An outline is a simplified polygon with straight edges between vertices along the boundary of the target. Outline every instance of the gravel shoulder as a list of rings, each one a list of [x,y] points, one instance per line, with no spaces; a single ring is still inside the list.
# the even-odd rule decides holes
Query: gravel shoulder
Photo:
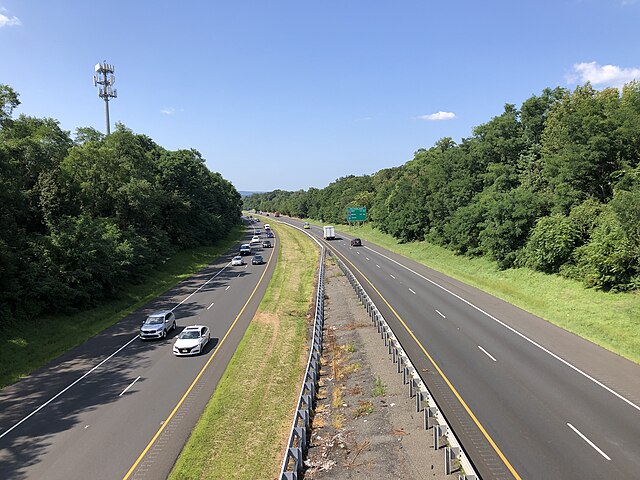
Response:
[[[404,385],[381,339],[346,278],[332,260],[328,258],[326,268],[325,333],[317,403],[306,464],[305,478],[326,480],[341,479],[444,479],[457,477],[444,475],[444,457],[442,451],[434,452],[431,432],[423,429],[422,413],[415,412],[415,399],[408,398],[408,387]]]

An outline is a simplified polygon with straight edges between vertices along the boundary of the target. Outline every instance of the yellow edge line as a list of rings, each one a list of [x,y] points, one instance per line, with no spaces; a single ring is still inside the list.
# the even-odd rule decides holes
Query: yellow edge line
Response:
[[[257,284],[248,299],[222,339],[216,347],[208,361],[205,364],[185,393],[149,443],[142,452],[129,470],[123,478],[123,480],[127,480],[135,470],[161,434],[167,425],[174,416],[187,397],[201,377],[236,324],[262,282],[273,256],[275,249],[275,241],[269,259]]]
[[[334,251],[338,254],[356,270],[376,292],[400,322],[406,330],[423,352],[441,376],[477,426],[502,460],[506,466],[516,479],[521,480],[521,478],[493,440],[465,402],[444,373],[424,347],[395,310],[366,276],[350,261],[341,253]]]

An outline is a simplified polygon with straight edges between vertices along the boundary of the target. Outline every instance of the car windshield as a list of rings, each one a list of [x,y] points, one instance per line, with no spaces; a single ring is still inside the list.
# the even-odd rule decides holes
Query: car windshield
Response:
[[[189,331],[184,331],[179,335],[179,339],[195,339],[199,338],[199,332],[196,330],[187,330]]]
[[[146,319],[145,324],[152,325],[163,324],[164,320],[164,316],[150,316]]]

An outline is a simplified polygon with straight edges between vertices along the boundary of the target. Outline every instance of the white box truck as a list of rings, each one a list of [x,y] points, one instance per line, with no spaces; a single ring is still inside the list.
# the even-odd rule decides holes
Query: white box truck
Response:
[[[323,229],[323,238],[327,240],[331,240],[335,239],[335,230],[334,226],[324,226]]]

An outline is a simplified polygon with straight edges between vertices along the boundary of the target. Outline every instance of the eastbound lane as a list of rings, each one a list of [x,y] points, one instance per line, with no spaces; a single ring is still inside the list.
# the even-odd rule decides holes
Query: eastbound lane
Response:
[[[519,309],[464,284],[376,246],[350,247],[347,239],[327,242],[349,265],[383,313],[427,384],[433,387],[436,397],[484,478],[635,478],[640,468],[640,367]],[[431,357],[453,386],[455,393],[442,379],[426,354]],[[321,229],[312,228],[311,233],[321,237]]]
[[[250,265],[231,267],[229,255],[177,286],[159,299],[20,382],[0,391],[0,478],[25,479],[72,479],[163,478],[167,475],[256,310],[273,270],[279,244],[272,249],[259,249],[268,262],[264,265]],[[175,308],[179,329],[165,341],[143,342],[134,337],[145,314],[160,308]],[[183,326],[201,324],[211,327],[212,340],[202,356],[176,358],[171,351],[175,337]],[[194,384],[194,379],[201,373],[200,380]]]

